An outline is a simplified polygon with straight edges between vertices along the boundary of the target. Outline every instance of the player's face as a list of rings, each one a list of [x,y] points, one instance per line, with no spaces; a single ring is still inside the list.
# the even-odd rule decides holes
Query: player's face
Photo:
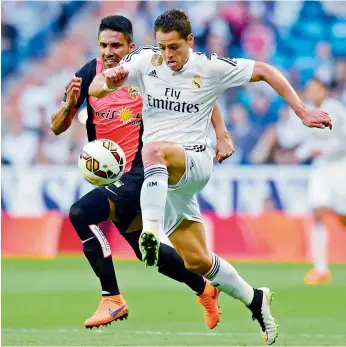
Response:
[[[135,43],[128,43],[123,33],[115,31],[109,30],[105,30],[99,33],[99,41],[100,57],[106,69],[111,68],[116,66],[124,56],[134,49]]]
[[[190,34],[186,40],[180,37],[180,35],[178,32],[174,31],[168,33],[164,33],[161,31],[156,31],[156,39],[161,52],[163,58],[165,62],[170,69],[174,71],[179,71],[187,61],[189,56],[189,50],[193,44],[194,38],[193,34]]]
[[[305,96],[308,100],[313,102],[315,105],[319,105],[324,99],[326,96],[326,89],[318,82],[314,80],[311,80],[308,84],[305,92]]]

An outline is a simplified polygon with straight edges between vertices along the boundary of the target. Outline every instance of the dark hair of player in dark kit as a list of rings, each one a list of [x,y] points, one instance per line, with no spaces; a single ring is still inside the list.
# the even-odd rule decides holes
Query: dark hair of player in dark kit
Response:
[[[168,10],[162,14],[155,20],[154,27],[154,33],[156,36],[156,32],[161,31],[164,33],[168,33],[174,31],[178,32],[181,38],[187,40],[188,35],[192,32],[190,20],[184,11],[180,9],[175,8]]]
[[[133,42],[133,31],[132,24],[128,18],[118,15],[112,15],[114,16],[109,16],[102,19],[99,27],[98,36],[99,38],[100,33],[105,30],[110,30],[122,33],[129,44]]]

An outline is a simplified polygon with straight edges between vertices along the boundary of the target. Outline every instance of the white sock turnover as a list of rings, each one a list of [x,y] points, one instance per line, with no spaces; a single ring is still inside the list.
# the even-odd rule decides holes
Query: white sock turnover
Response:
[[[141,195],[141,204],[143,224],[143,230],[149,230],[158,234],[160,226],[163,221],[168,188],[168,174],[167,167],[160,164],[147,166],[144,170],[144,176],[145,178],[142,186]]]
[[[244,303],[247,307],[252,302],[254,295],[254,289],[246,282],[242,279],[234,267],[226,261],[220,257],[213,253],[211,253],[213,260],[213,265],[209,271],[204,277],[208,279],[211,283],[222,291],[236,299],[238,299]]]

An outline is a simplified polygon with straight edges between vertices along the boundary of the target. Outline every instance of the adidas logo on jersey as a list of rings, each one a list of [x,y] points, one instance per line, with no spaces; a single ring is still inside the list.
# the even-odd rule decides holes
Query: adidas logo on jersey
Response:
[[[152,70],[148,75],[148,76],[158,78],[156,71],[157,70]]]

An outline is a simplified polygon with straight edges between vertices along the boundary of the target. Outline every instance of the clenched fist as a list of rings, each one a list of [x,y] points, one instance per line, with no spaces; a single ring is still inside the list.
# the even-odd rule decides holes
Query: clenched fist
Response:
[[[111,89],[116,89],[122,86],[126,80],[129,72],[122,66],[118,67],[116,67],[108,69],[102,72],[102,74],[105,78],[105,82],[108,88]]]
[[[234,146],[232,140],[228,134],[223,137],[218,139],[217,138],[216,149],[216,157],[219,163],[220,163],[231,156],[234,152]]]

